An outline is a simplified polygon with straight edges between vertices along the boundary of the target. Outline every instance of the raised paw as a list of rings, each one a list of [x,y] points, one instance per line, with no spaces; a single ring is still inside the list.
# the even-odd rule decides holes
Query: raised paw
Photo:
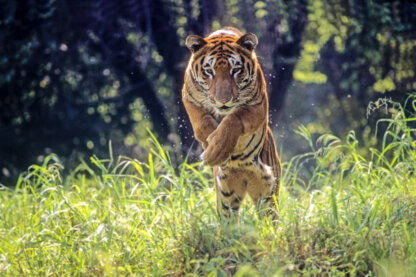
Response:
[[[223,163],[230,157],[233,152],[239,136],[235,134],[224,128],[218,128],[207,138],[208,146],[202,154],[201,158],[204,164],[210,165],[212,166],[219,165]]]
[[[208,148],[208,143],[207,138],[215,131],[218,126],[218,124],[215,120],[211,115],[205,115],[202,119],[199,126],[195,129],[195,138],[202,143],[204,149]]]

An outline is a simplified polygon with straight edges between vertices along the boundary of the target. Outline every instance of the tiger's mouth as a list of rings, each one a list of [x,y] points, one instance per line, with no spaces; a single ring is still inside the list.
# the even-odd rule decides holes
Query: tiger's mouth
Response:
[[[224,111],[231,109],[233,107],[224,105],[220,107],[218,107],[219,110]]]
[[[228,115],[228,114],[232,113],[235,107],[232,105],[229,106],[225,105],[221,105],[223,106],[219,106],[215,107],[216,110],[218,114],[224,115]]]

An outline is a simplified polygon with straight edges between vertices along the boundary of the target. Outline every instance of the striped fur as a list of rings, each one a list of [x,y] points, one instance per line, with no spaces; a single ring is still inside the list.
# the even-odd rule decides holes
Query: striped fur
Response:
[[[213,166],[214,175],[217,188],[217,209],[219,213],[227,216],[233,213],[237,214],[240,204],[248,193],[259,208],[267,203],[268,211],[276,217],[274,195],[277,201],[281,174],[280,162],[271,130],[268,125],[268,101],[265,80],[254,50],[257,44],[257,37],[252,33],[242,34],[238,29],[227,27],[211,34],[204,38],[193,35],[187,37],[186,44],[191,51],[192,55],[186,70],[182,98],[194,131],[195,138],[202,143],[205,150],[201,156],[204,163]]]

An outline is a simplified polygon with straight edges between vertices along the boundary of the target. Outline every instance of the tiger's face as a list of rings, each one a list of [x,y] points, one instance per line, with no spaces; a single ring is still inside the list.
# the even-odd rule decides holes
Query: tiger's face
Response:
[[[255,84],[257,73],[257,60],[254,50],[258,42],[257,37],[251,33],[240,35],[232,31],[224,30],[220,30],[205,38],[194,35],[187,36],[186,45],[192,52],[192,56],[187,71],[190,76],[195,87],[210,105],[220,114],[226,114],[231,112],[234,107],[247,102]]]

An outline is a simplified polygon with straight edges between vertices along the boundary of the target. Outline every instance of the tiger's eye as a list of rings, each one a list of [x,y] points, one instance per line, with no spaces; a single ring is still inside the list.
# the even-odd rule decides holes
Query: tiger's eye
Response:
[[[234,75],[239,72],[241,68],[234,68],[232,71],[232,75]]]

